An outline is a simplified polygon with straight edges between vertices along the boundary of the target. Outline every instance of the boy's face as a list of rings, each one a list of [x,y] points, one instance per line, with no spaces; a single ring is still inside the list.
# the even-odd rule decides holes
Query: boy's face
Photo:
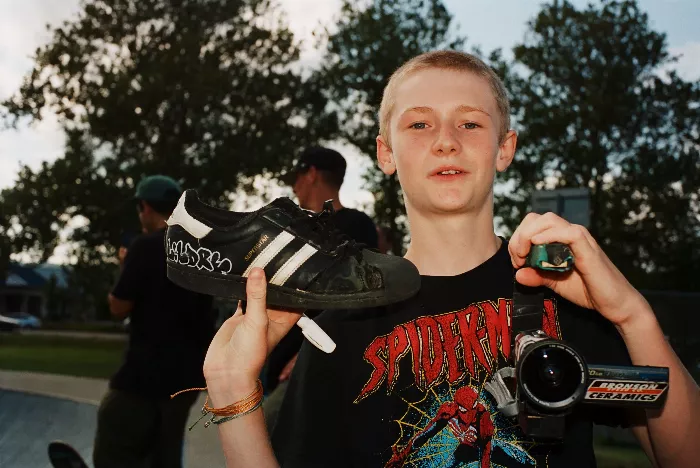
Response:
[[[153,231],[154,217],[154,211],[151,206],[147,203],[143,201],[139,201],[137,205],[137,209],[140,223],[142,228],[142,232],[148,233]]]
[[[311,196],[311,192],[315,189],[313,188],[316,175],[316,169],[312,166],[305,171],[298,174],[292,188],[294,193],[297,197],[299,206],[305,209],[309,209]]]
[[[397,171],[409,207],[424,213],[479,212],[487,203],[491,204],[495,171],[505,171],[514,156],[516,137],[514,132],[509,132],[503,140],[499,141],[500,118],[495,97],[486,79],[469,72],[438,69],[425,69],[409,74],[397,88],[389,128],[392,147],[388,146],[382,137],[377,138],[378,158],[383,171],[388,174]]]

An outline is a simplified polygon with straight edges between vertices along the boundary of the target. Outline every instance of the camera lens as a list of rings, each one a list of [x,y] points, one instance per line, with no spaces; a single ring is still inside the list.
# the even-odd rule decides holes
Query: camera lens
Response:
[[[561,369],[554,364],[551,363],[544,366],[541,371],[542,373],[542,380],[547,383],[553,386],[557,386],[561,384],[563,377],[563,373]]]
[[[518,378],[522,388],[529,400],[546,410],[557,409],[561,410],[574,404],[582,397],[585,387],[587,372],[584,362],[575,350],[560,342],[553,340],[546,340],[534,344],[525,349],[521,357],[518,374]]]

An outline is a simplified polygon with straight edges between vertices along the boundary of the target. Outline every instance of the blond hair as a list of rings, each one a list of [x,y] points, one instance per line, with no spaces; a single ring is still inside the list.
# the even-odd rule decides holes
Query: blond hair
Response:
[[[402,81],[411,74],[417,71],[430,68],[471,72],[487,80],[493,92],[497,105],[500,118],[499,141],[503,139],[510,128],[510,108],[509,101],[504,84],[492,68],[476,56],[462,52],[450,50],[441,50],[424,53],[413,58],[405,63],[392,74],[384,90],[379,112],[380,128],[380,134],[389,145],[389,125],[396,98],[396,90]]]

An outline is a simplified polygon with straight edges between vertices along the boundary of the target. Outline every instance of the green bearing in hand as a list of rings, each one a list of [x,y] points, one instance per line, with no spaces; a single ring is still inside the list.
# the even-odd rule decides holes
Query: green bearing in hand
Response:
[[[571,270],[574,264],[574,257],[572,252],[567,245],[560,243],[549,243],[551,244],[533,245],[526,260],[525,266],[535,268],[542,270],[551,271],[563,272]]]

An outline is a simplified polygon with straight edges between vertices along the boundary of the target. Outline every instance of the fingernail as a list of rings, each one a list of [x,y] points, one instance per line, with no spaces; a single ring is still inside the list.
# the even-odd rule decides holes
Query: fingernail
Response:
[[[265,271],[260,268],[256,268],[252,269],[249,275],[249,279],[256,281],[259,281],[264,280],[264,272]]]

